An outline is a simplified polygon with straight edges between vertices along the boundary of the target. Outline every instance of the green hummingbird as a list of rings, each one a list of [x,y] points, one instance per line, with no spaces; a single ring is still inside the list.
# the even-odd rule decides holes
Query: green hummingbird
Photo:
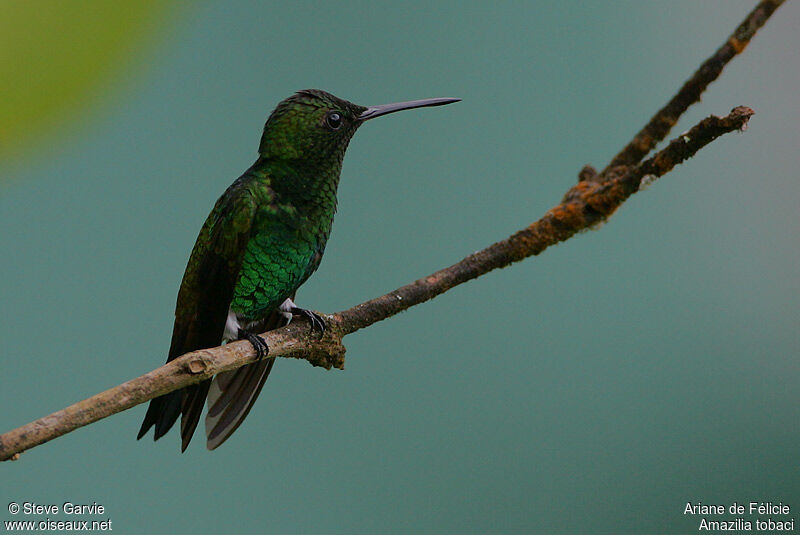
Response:
[[[324,320],[314,312],[297,307],[293,301],[296,291],[320,265],[337,205],[336,194],[345,151],[354,133],[365,121],[401,110],[455,103],[461,99],[436,98],[365,107],[346,101],[325,91],[303,90],[280,102],[265,124],[256,162],[226,189],[205,221],[191,253],[178,294],[168,362],[188,352],[216,346],[233,340],[246,339],[255,347],[259,360],[235,370],[221,373],[213,378],[151,400],[137,438],[144,436],[153,425],[155,441],[165,434],[181,415],[182,452],[189,445],[207,400],[206,430],[208,450],[221,445],[242,423],[260,392],[274,363],[264,339],[256,334],[283,326],[296,314],[309,318],[314,329],[324,330]]]

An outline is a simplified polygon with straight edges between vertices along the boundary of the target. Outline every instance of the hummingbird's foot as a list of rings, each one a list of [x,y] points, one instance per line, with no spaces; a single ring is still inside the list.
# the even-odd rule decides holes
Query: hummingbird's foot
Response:
[[[269,352],[269,348],[264,338],[247,330],[239,328],[238,333],[238,338],[241,340],[245,340],[249,341],[255,350],[257,355],[257,360],[261,360],[267,356]]]
[[[324,318],[315,312],[307,309],[303,309],[295,306],[290,309],[290,312],[294,315],[302,315],[310,320],[312,333],[315,331],[319,331],[321,337],[324,333],[326,327]]]

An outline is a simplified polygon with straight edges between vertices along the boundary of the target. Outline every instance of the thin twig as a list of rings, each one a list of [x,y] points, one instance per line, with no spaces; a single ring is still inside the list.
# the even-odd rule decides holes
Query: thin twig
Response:
[[[635,164],[639,162],[661,141],[665,138],[681,116],[689,107],[700,100],[701,95],[710,84],[718,78],[724,68],[732,59],[743,51],[757,31],[762,27],[773,13],[785,0],[762,0],[748,15],[727,40],[713,55],[708,58],[670,101],[652,117],[645,127],[635,135],[631,142],[613,158],[604,172],[615,166]]]

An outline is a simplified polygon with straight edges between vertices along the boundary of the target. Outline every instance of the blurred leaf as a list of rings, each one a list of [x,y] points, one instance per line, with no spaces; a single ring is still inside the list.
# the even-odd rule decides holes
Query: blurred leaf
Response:
[[[172,2],[149,0],[131,2],[123,0],[83,0],[74,2],[61,0],[6,0],[0,4],[0,83],[0,159],[17,158],[39,135],[52,131],[54,124],[67,119],[91,98],[93,89],[109,77],[109,73],[131,58],[156,31],[169,13]]]

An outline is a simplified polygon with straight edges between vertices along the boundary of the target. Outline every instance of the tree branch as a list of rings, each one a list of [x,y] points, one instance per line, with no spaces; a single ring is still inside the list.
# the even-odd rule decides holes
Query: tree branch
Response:
[[[457,263],[389,293],[333,315],[325,316],[327,328],[322,339],[313,338],[305,321],[262,334],[270,348],[270,356],[302,358],[317,366],[343,369],[345,350],[341,340],[344,336],[433,298],[460,284],[491,271],[540,253],[550,246],[567,239],[579,231],[589,228],[610,216],[627,198],[638,190],[644,177],[658,178],[695,154],[698,150],[725,133],[744,129],[754,112],[746,107],[737,107],[726,117],[709,116],[654,156],[637,166],[614,167],[615,175],[604,181],[583,180],[568,190],[561,203],[549,211],[539,220],[508,238],[471,255]],[[23,451],[71,431],[169,392],[254,361],[256,356],[250,342],[240,341],[222,346],[188,353],[153,371],[0,436],[0,460],[11,458]]]
[[[615,166],[632,164],[640,161],[665,137],[681,116],[692,104],[699,102],[701,95],[710,84],[717,79],[726,65],[746,48],[752,38],[774,12],[786,0],[762,0],[748,15],[719,49],[703,63],[690,79],[686,81],[676,95],[652,117],[645,127],[635,135],[632,141],[614,157],[604,172]]]
[[[629,196],[638,191],[644,179],[653,180],[662,176],[722,134],[744,129],[754,112],[747,107],[737,107],[726,117],[708,117],[646,161],[637,164],[668,132],[688,106],[697,101],[704,88],[718,76],[725,64],[737,55],[783,0],[763,0],[748,16],[725,45],[700,68],[681,90],[613,160],[600,175],[588,166],[581,171],[578,184],[569,189],[559,204],[547,212],[542,218],[509,237],[467,257],[455,264],[389,293],[333,315],[325,316],[327,327],[324,336],[319,339],[311,335],[307,321],[296,321],[286,327],[262,334],[270,348],[270,356],[306,359],[314,366],[343,368],[345,350],[341,339],[347,335],[435,297],[458,285],[494,270],[535,255],[583,230],[591,228],[611,215]],[[257,356],[248,341],[188,353],[148,373],[16,429],[0,435],[0,460],[15,459],[24,451],[81,427],[169,392],[253,362]]]

